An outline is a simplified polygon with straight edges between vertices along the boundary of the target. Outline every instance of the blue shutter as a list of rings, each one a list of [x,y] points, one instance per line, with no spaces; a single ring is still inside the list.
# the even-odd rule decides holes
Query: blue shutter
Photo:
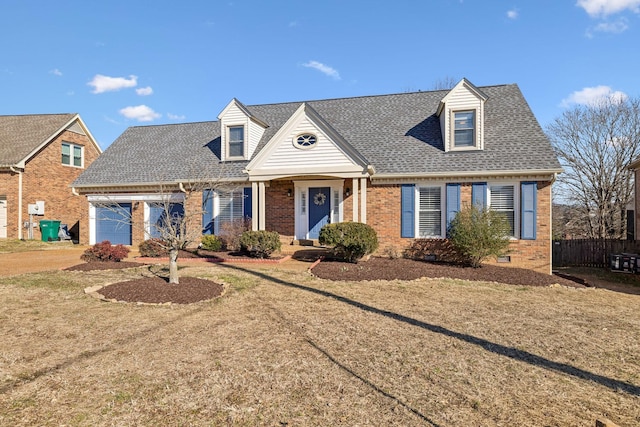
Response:
[[[214,234],[213,208],[213,200],[214,194],[213,190],[204,190],[202,196],[202,229],[203,234]]]
[[[455,216],[460,209],[460,184],[446,184],[446,224],[447,236],[448,234],[449,226],[451,222],[455,217]]]
[[[415,187],[411,184],[401,186],[401,237],[412,238],[415,236]]]
[[[243,190],[244,199],[243,202],[243,217],[246,218],[252,218],[252,188],[250,187],[245,187]]]
[[[487,183],[472,183],[472,204],[477,205],[483,209],[487,207]]]
[[[537,182],[523,182],[521,185],[521,239],[534,240],[536,239],[537,197]]]

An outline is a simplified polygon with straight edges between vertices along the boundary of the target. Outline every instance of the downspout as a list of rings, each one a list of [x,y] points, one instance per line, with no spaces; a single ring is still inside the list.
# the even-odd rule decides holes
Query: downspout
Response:
[[[18,239],[22,240],[23,238],[22,224],[23,206],[22,196],[23,190],[23,181],[22,172],[16,169],[12,166],[10,166],[10,170],[14,173],[18,173]]]

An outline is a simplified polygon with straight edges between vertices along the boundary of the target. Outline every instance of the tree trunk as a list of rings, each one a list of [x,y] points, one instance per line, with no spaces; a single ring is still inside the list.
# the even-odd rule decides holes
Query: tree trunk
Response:
[[[179,284],[178,269],[178,265],[177,261],[178,257],[178,249],[172,247],[169,252],[169,283],[174,284]]]

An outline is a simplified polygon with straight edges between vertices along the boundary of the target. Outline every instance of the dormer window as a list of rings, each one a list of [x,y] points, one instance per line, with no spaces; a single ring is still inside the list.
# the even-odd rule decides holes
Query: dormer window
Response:
[[[244,158],[244,126],[230,126],[228,129],[228,158]]]
[[[474,109],[469,111],[462,111],[454,112],[454,129],[453,142],[454,148],[471,148],[475,147],[475,113]]]

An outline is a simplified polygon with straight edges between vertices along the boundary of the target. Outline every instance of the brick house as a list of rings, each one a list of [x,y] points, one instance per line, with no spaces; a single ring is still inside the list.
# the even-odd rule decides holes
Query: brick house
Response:
[[[371,225],[378,233],[381,253],[419,248],[422,255],[446,256],[446,226],[463,204],[476,203],[504,212],[511,225],[511,253],[503,261],[511,265],[551,273],[551,185],[561,168],[546,137],[516,84],[476,87],[464,78],[452,90],[247,106],[234,98],[220,113],[217,121],[129,128],[73,184],[76,191],[88,195],[90,204],[89,240],[92,244],[105,238],[135,245],[152,233],[125,226],[117,237],[108,217],[99,212],[106,203],[124,211],[137,225],[153,222],[151,206],[159,187],[173,192],[179,204],[181,184],[204,178],[237,186],[232,191],[212,188],[202,194],[202,231],[217,233],[226,221],[250,216],[254,230],[275,230],[289,242],[317,238],[320,228],[328,222],[357,221]]]
[[[59,220],[67,225],[72,236],[77,239],[83,226],[88,222],[88,207],[86,201],[72,193],[70,185],[100,154],[101,150],[78,114],[39,114],[35,115],[16,115],[0,116],[0,238],[24,239],[30,236],[25,224],[29,219],[28,205],[44,201],[44,215],[37,215],[33,217],[35,224],[41,219]],[[37,239],[41,237],[39,227],[34,227],[33,238]]]

